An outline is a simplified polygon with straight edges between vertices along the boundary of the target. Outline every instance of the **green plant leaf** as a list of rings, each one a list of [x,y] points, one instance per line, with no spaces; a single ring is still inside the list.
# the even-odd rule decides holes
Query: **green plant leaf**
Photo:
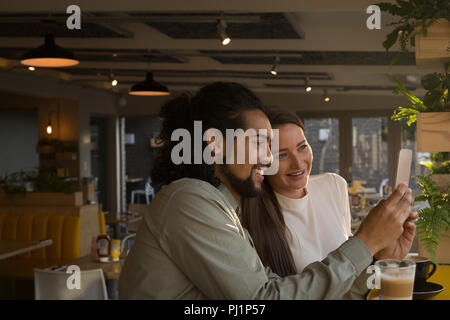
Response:
[[[401,10],[398,6],[391,3],[388,3],[384,2],[375,4],[379,6],[381,11],[385,11],[390,13],[392,15],[397,16],[401,16]]]
[[[448,199],[448,190],[443,190],[436,186],[435,182],[428,176],[417,176],[418,183],[423,189],[423,195],[416,197],[415,201],[422,200],[428,200],[430,207],[419,210],[419,217],[416,222],[417,228],[417,234],[421,242],[425,248],[431,255],[435,254],[435,251],[441,240],[443,235],[449,233],[450,217],[449,218],[450,207]],[[432,157],[438,157],[438,154],[433,154]]]
[[[398,86],[398,89],[400,93],[401,93],[410,100],[413,104],[414,105],[410,107],[412,107],[419,111],[425,111],[427,108],[419,98],[415,96],[408,90],[406,88],[399,80],[395,80]]]
[[[417,202],[422,202],[427,201],[427,197],[423,196],[425,195],[421,195],[416,197],[415,197],[414,201]]]
[[[423,76],[421,79],[421,83],[424,89],[428,90],[432,90],[436,88],[440,87],[441,81],[439,74],[435,73],[431,73],[433,74],[428,74]]]
[[[383,43],[383,47],[387,50],[385,51],[389,51],[389,50],[395,43],[397,41],[399,28],[396,28],[395,30],[388,34],[386,39]]]
[[[432,171],[435,169],[433,162],[429,161],[421,161],[420,164],[421,165],[425,166]]]
[[[399,4],[399,8],[398,12],[399,12],[401,16],[406,16],[407,14],[413,10],[413,6],[410,2],[401,0],[399,0],[395,1]]]
[[[407,123],[408,126],[410,126],[417,121],[417,119],[416,115],[413,115],[409,116]]]

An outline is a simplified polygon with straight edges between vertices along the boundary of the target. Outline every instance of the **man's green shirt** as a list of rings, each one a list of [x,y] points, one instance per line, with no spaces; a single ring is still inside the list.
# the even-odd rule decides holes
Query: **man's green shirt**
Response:
[[[160,191],[150,205],[136,236],[135,242],[122,269],[119,285],[119,299],[318,299],[330,299],[361,298],[367,292],[365,270],[372,262],[372,255],[362,241],[355,237],[351,238],[321,261],[312,263],[299,274],[281,278],[263,265],[246,230],[241,225],[237,212],[239,204],[226,187],[222,185],[217,188],[206,182],[196,179],[184,178],[173,182]]]

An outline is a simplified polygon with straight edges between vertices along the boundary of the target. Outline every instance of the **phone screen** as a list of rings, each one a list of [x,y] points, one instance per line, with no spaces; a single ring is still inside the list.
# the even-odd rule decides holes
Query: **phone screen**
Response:
[[[396,175],[396,176],[394,189],[400,183],[404,183],[409,186],[412,158],[412,150],[408,149],[401,149],[399,153]]]

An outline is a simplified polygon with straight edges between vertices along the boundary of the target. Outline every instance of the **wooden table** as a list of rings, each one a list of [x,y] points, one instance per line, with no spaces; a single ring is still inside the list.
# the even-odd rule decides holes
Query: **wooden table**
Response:
[[[0,260],[8,258],[17,255],[30,251],[48,246],[54,242],[50,239],[43,239],[41,240],[32,240],[28,241],[18,240],[0,240]]]
[[[80,267],[80,270],[102,269],[104,274],[107,279],[111,280],[115,280],[119,279],[121,270],[125,260],[123,259],[116,262],[112,261],[108,262],[100,262],[93,259],[90,255],[86,255],[77,259],[67,262],[67,265],[76,265]]]
[[[108,262],[100,262],[93,259],[90,255],[86,255],[77,259],[67,262],[67,265],[76,265],[80,267],[80,270],[102,269],[104,274],[108,293],[108,298],[112,300],[118,300],[118,281],[120,276],[121,270],[125,261],[126,260],[122,259],[116,262],[112,261]]]

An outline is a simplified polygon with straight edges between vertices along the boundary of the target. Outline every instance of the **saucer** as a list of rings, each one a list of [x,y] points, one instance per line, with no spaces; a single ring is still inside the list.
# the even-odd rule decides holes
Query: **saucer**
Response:
[[[415,283],[414,287],[413,298],[414,300],[418,300],[427,299],[443,291],[444,287],[442,285],[430,282],[423,282],[421,283]]]

